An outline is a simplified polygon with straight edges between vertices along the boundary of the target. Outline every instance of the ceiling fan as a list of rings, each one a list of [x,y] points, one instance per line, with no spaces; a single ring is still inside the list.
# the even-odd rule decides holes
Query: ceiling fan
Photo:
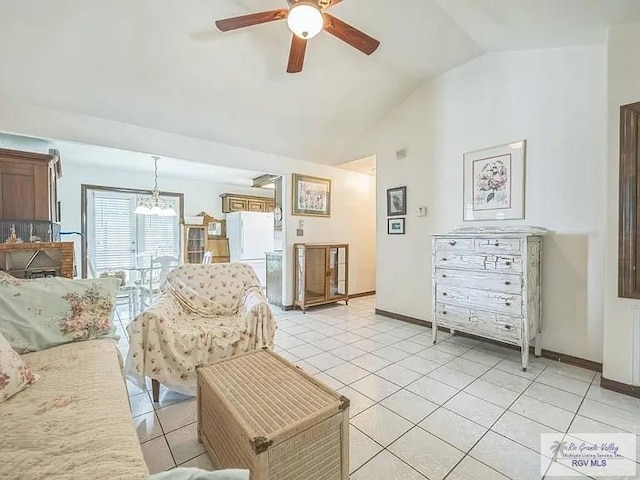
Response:
[[[379,47],[380,42],[341,20],[326,12],[329,9],[344,0],[288,0],[289,7],[215,21],[217,28],[224,32],[260,24],[286,19],[289,28],[293,34],[287,70],[288,73],[297,73],[302,71],[308,39],[315,37],[323,30],[370,56]]]

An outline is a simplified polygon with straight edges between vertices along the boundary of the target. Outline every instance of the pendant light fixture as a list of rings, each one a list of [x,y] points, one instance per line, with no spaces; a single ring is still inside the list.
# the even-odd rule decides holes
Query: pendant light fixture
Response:
[[[154,162],[154,169],[155,173],[154,182],[154,186],[150,196],[143,197],[139,200],[137,208],[135,210],[135,214],[159,216],[177,216],[177,214],[173,207],[165,200],[160,197],[160,193],[158,187],[158,161],[160,157],[153,156]]]

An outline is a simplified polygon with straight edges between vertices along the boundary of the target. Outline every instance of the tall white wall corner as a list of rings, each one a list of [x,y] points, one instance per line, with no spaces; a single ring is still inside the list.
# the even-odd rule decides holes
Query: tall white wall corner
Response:
[[[636,386],[640,386],[640,307],[634,307],[632,310],[632,323],[631,327],[632,333],[631,338],[632,336],[632,384]]]

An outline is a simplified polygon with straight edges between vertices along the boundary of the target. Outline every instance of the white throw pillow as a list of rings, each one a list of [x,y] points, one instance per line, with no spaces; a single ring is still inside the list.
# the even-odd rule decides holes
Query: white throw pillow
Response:
[[[0,404],[38,380],[30,369],[22,359],[11,347],[8,341],[0,333]]]

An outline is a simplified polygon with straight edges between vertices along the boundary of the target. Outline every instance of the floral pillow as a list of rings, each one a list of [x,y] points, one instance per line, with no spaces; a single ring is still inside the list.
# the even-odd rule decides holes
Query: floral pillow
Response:
[[[8,341],[0,334],[0,404],[27,387],[37,379],[30,369],[16,352],[11,347]]]
[[[16,279],[5,274],[0,276],[0,332],[19,354],[41,350],[65,343],[108,337],[116,338],[115,329],[112,321],[119,280],[111,278],[72,280],[58,277],[29,280]]]

